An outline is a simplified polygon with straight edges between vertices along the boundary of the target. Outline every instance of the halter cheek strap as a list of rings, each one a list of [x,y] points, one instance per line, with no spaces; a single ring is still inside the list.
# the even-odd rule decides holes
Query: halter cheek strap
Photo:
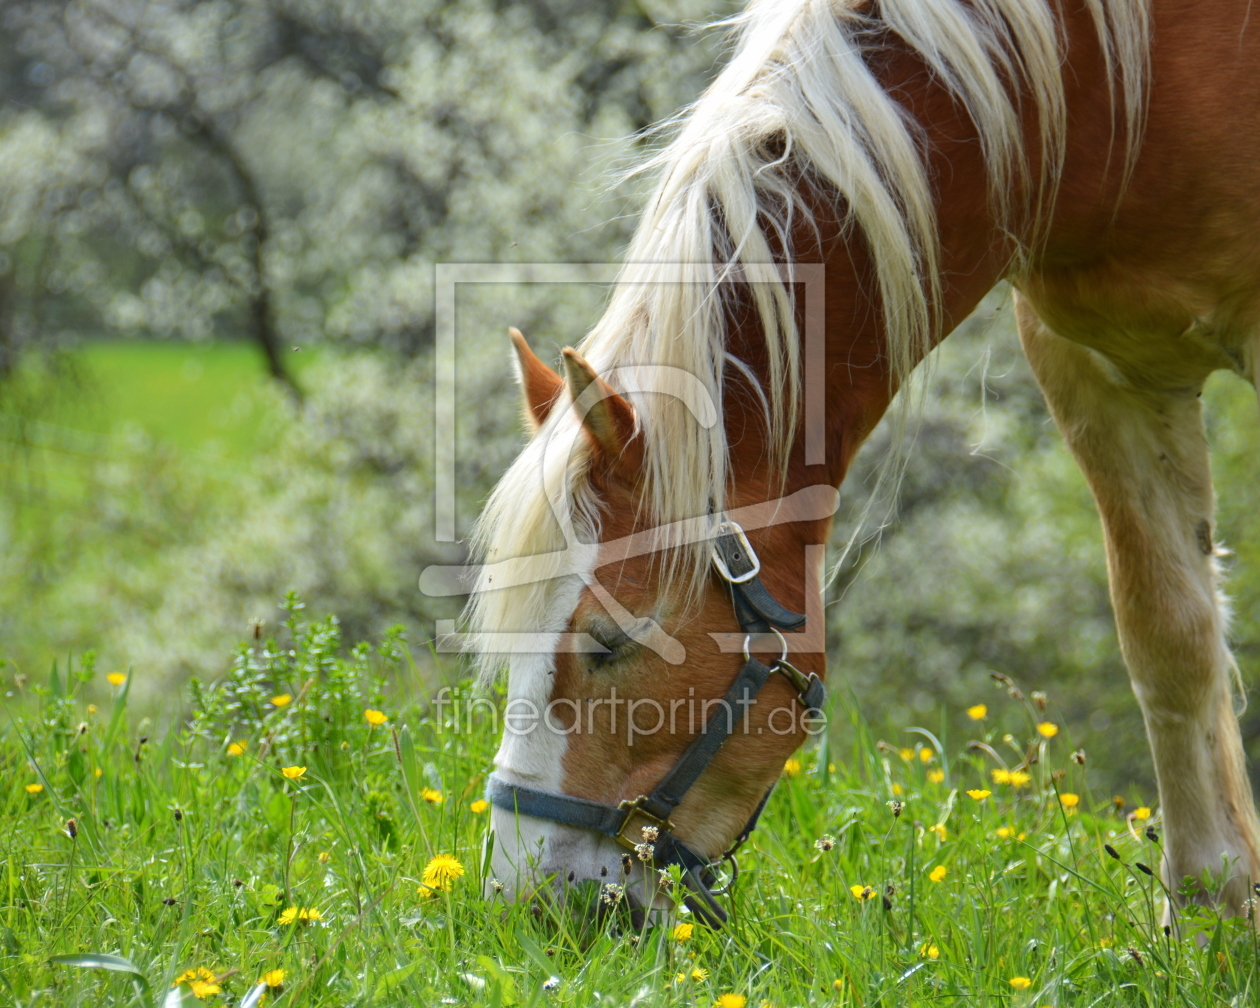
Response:
[[[674,835],[671,815],[732,734],[741,712],[743,717],[772,674],[781,672],[793,685],[808,717],[818,717],[826,699],[825,687],[816,674],[806,675],[786,661],[786,652],[770,666],[748,655],[720,704],[722,712],[710,718],[679,759],[651,793],[615,806],[567,795],[545,792],[514,784],[491,774],[486,796],[493,805],[509,811],[602,833],[659,868],[679,865],[689,894],[684,901],[702,922],[716,930],[728,917],[713,897],[714,866],[732,856],[752,832],[774,786],[768,790],[732,847],[716,861],[695,853]],[[761,564],[741,528],[733,522],[722,522],[713,543],[712,564],[730,589],[734,611],[742,629],[749,635],[801,628],[807,618],[784,608],[770,595],[758,576]]]

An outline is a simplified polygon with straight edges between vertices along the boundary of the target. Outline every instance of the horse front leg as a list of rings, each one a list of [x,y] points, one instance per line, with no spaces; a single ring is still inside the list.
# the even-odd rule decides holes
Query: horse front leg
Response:
[[[1236,914],[1245,912],[1254,880],[1260,881],[1260,838],[1234,704],[1237,670],[1225,638],[1227,615],[1218,587],[1219,573],[1213,541],[1214,499],[1199,391],[1206,373],[1178,388],[1135,385],[1099,353],[1057,335],[1041,322],[1026,299],[1016,298],[1022,344],[1050,410],[1091,487],[1104,527],[1111,599],[1124,660],[1143,713],[1158,783],[1164,828],[1162,876],[1172,893],[1207,870],[1222,881],[1208,890],[1198,881],[1196,902],[1216,901]]]

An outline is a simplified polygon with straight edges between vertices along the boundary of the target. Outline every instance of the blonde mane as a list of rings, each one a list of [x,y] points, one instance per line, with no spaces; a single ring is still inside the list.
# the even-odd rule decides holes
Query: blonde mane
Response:
[[[796,432],[800,364],[792,301],[773,250],[791,248],[789,237],[798,223],[811,220],[799,188],[807,178],[841,201],[870,248],[893,372],[903,379],[929,347],[941,285],[935,209],[919,128],[870,71],[868,49],[887,28],[916,53],[974,121],[986,161],[991,199],[999,220],[1010,225],[1025,209],[1044,220],[1060,173],[1066,128],[1062,25],[1046,0],[879,0],[871,5],[827,0],[756,0],[732,24],[738,32],[734,57],[680,122],[676,138],[647,164],[660,178],[627,253],[625,268],[604,315],[579,349],[618,388],[616,369],[644,365],[660,367],[651,395],[630,390],[646,437],[645,502],[655,521],[666,523],[723,510],[728,483],[728,449],[722,422],[706,427],[696,421],[671,373],[698,377],[722,416],[727,294],[731,280],[747,281],[770,361],[768,402],[773,457],[784,459]],[[537,582],[496,589],[484,574],[469,607],[474,630],[561,630],[570,613],[556,613],[554,579],[579,576],[555,551],[596,537],[599,517],[585,481],[585,443],[573,410],[558,408],[494,490],[476,530],[475,551],[484,562],[535,555]],[[1140,131],[1149,43],[1145,0],[1088,0],[1110,73],[1122,90],[1129,167]],[[1021,126],[1021,98],[1037,117],[1042,165],[1029,165]],[[1045,180],[1024,208],[1011,206],[1010,193],[1029,190],[1032,178]],[[482,667],[492,671],[500,659],[485,653]]]

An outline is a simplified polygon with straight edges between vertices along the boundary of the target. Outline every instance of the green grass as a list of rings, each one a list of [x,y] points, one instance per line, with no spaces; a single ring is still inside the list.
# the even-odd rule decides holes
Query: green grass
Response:
[[[0,384],[0,657],[42,669],[54,655],[105,645],[101,628],[119,623],[118,609],[150,609],[160,600],[163,558],[202,536],[206,528],[239,509],[242,486],[264,457],[274,459],[293,418],[283,395],[265,375],[258,350],[248,343],[204,344],[115,341],[90,343],[56,357],[29,356],[16,374]],[[316,356],[305,352],[290,356],[300,375]]]
[[[191,344],[136,341],[87,343],[50,364],[32,358],[0,399],[0,460],[10,481],[41,507],[75,507],[90,482],[90,467],[146,444],[177,457],[188,469],[223,479],[237,466],[246,465],[275,435],[282,420],[277,407],[277,392],[263,371],[258,350],[248,343]],[[315,359],[315,354],[290,355],[299,376]]]
[[[1090,795],[1071,755],[1070,725],[1048,740],[1034,730],[1046,715],[1017,700],[994,701],[989,718],[1018,714],[1027,728],[1008,742],[995,730],[985,740],[1013,767],[1030,745],[1042,756],[1022,789],[991,783],[992,755],[918,731],[901,732],[896,747],[877,742],[856,712],[835,701],[832,716],[850,721],[856,742],[844,752],[809,751],[786,773],[744,854],[727,930],[677,940],[670,926],[635,931],[616,916],[596,925],[549,906],[510,905],[485,894],[486,814],[474,812],[496,742],[486,721],[470,735],[434,721],[396,640],[342,652],[334,620],[305,623],[294,602],[279,639],[242,644],[230,674],[214,685],[192,682],[177,711],[142,718],[127,705],[134,677],[115,687],[88,664],[52,672],[44,682],[6,683],[8,718],[0,733],[0,766],[7,781],[0,846],[0,986],[11,1005],[157,1005],[186,970],[205,970],[220,989],[197,1004],[248,1005],[266,971],[285,970],[284,986],[268,991],[267,1005],[712,1005],[725,993],[772,1005],[1233,1006],[1255,1004],[1258,952],[1254,931],[1206,910],[1165,935],[1160,884],[1135,865],[1159,863],[1158,841],[1124,818],[1108,796]],[[468,873],[433,898],[417,893],[425,865],[437,853],[458,857]],[[113,955],[111,971],[50,962],[50,958]],[[318,910],[317,923],[284,923],[290,907]],[[364,720],[369,707],[389,716],[380,728]],[[279,772],[290,765],[308,768],[297,782]],[[980,787],[994,792],[980,801],[965,793]]]

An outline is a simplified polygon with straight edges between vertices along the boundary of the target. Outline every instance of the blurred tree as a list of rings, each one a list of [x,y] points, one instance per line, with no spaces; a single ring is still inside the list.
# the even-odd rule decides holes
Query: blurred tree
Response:
[[[431,340],[432,264],[437,261],[608,259],[623,235],[622,224],[592,229],[616,210],[592,168],[626,151],[623,144],[591,145],[591,136],[625,138],[672,111],[698,88],[715,52],[676,23],[685,14],[712,16],[712,8],[630,2],[353,2],[349,0],[153,0],[14,0],[3,8],[0,68],[0,373],[11,368],[20,348],[109,331],[196,339],[247,335],[259,345],[272,375],[291,386],[285,347],[328,337],[414,354]]]

